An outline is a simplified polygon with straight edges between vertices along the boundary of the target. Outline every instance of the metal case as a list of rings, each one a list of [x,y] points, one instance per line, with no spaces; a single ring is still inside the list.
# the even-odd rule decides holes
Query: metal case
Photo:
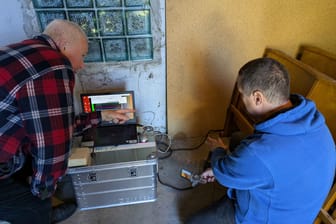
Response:
[[[119,150],[95,152],[92,157],[90,166],[72,168],[68,171],[72,178],[74,186],[79,209],[84,210],[134,204],[149,202],[154,202],[157,198],[157,187],[156,178],[158,161],[157,160],[155,147],[147,147],[145,148],[132,148]]]

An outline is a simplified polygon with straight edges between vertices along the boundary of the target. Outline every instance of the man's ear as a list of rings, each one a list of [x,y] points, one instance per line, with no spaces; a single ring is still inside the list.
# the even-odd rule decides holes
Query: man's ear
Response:
[[[60,41],[60,43],[59,47],[62,53],[64,53],[66,51],[67,43],[65,40],[61,40],[63,41]]]
[[[64,50],[65,51],[68,44],[67,44],[68,42],[64,36],[63,34],[61,35],[59,35],[57,40],[55,40],[56,44],[63,54]]]
[[[253,92],[253,99],[256,106],[258,106],[262,104],[264,99],[264,97],[261,91],[257,90]]]

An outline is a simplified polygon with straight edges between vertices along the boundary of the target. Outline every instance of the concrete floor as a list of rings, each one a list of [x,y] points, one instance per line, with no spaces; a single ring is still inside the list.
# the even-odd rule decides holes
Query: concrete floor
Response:
[[[215,183],[211,183],[197,186],[188,190],[177,190],[162,184],[157,180],[157,200],[153,202],[99,209],[83,211],[76,211],[74,215],[60,223],[63,224],[138,224],[177,224],[184,223],[184,220],[193,213],[217,200],[225,194],[225,188]],[[195,173],[200,173],[202,170],[209,151],[207,145],[203,145],[196,150],[186,151],[176,151],[168,158],[164,159],[160,159],[158,164],[160,180],[164,183],[180,188],[186,188],[191,186],[189,182],[180,176],[180,171],[182,168],[187,169]],[[186,148],[198,145],[199,139],[189,139],[188,142],[184,141],[174,141],[173,148]],[[159,155],[161,158],[164,154]]]

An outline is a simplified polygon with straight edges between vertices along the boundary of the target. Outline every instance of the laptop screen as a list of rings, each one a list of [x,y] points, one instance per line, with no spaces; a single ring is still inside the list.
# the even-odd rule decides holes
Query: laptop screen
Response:
[[[135,109],[134,100],[134,92],[132,91],[123,91],[121,92],[98,93],[85,93],[80,95],[83,112],[88,113],[97,111],[110,110],[131,109]],[[135,113],[130,113],[126,115],[128,115],[130,119],[127,123],[136,123]]]

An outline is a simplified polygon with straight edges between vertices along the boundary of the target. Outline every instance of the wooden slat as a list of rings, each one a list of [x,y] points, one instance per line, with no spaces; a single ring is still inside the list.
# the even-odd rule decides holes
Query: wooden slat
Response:
[[[332,206],[335,206],[336,196],[336,185],[335,182],[327,197],[322,208],[321,209],[314,223],[315,224],[325,223],[326,224],[336,224],[335,221],[335,217],[332,217],[328,212]]]
[[[328,224],[336,224],[336,221],[330,216],[328,212],[323,209],[321,209],[320,212],[319,217],[323,223]]]
[[[310,45],[301,45],[298,51],[297,55],[297,59],[307,64],[321,72],[325,73],[326,74],[334,79],[336,79],[336,54],[330,52],[320,48]]]
[[[294,58],[279,50],[271,48],[266,48],[264,53],[264,57],[272,58],[278,61],[284,65],[288,71],[290,75],[291,80],[290,87],[292,93],[297,93],[306,96],[317,80],[323,79],[328,80],[332,80],[331,78],[308,65]]]
[[[236,124],[243,133],[248,134],[252,134],[254,130],[254,128],[253,126],[246,118],[235,106],[231,104],[230,108],[233,113],[235,121]]]
[[[322,113],[331,132],[335,141],[336,141],[336,81],[318,80],[312,87],[307,95],[307,98],[313,100],[315,103],[319,111]]]

